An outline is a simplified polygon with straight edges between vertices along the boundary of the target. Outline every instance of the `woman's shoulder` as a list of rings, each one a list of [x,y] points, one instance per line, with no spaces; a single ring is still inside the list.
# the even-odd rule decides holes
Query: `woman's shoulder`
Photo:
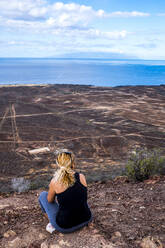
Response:
[[[58,194],[63,192],[68,188],[67,186],[62,184],[60,181],[56,180],[54,179],[56,178],[52,178],[52,179],[49,186],[50,187]],[[75,175],[74,173],[76,181],[79,181],[83,186],[87,187],[87,183],[86,180],[85,175],[81,173],[75,172]]]
[[[56,194],[58,194],[65,191],[68,187],[60,182],[59,180],[57,181],[52,179],[52,184],[55,190]]]
[[[56,182],[53,177],[50,182],[49,187],[54,187],[56,183]]]

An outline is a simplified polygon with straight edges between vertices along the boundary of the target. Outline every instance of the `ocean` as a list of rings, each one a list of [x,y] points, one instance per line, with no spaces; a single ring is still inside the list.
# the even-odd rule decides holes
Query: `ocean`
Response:
[[[0,58],[0,85],[11,84],[77,84],[81,85],[108,86],[112,87],[116,86],[137,85],[158,85],[165,84],[165,60],[137,60],[93,59],[65,59],[43,58]]]

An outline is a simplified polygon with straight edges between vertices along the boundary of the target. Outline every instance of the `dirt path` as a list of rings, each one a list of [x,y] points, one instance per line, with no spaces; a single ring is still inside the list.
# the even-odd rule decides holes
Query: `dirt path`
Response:
[[[19,117],[27,117],[36,116],[49,115],[55,115],[55,113],[47,112],[49,113],[32,114],[18,115],[12,116],[8,116],[4,118],[9,119],[14,117],[18,118]],[[0,119],[3,119],[3,117],[0,117]]]

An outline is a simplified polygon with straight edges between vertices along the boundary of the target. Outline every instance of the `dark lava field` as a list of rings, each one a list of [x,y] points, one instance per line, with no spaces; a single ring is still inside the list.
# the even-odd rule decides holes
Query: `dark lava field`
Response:
[[[12,191],[11,182],[13,178],[23,177],[31,182],[31,188],[35,189],[46,185],[53,174],[56,167],[55,162],[55,153],[62,149],[67,149],[73,151],[76,157],[77,170],[82,172],[86,175],[88,182],[103,181],[109,179],[121,174],[130,153],[133,150],[137,147],[160,148],[165,148],[165,86],[142,86],[106,87],[83,86],[77,85],[48,85],[34,86],[8,86],[0,87],[0,192]],[[50,147],[51,152],[44,154],[30,155],[28,152],[34,148]]]

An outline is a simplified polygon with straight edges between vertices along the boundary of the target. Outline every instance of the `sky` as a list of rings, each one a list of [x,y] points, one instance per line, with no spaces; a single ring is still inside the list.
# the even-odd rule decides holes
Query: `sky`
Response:
[[[88,54],[89,57],[100,54],[104,57],[104,53],[109,56],[112,54],[123,57],[145,59],[165,59],[165,0],[112,0],[65,0],[61,1],[49,0],[0,0],[0,57],[59,57],[74,54]]]

